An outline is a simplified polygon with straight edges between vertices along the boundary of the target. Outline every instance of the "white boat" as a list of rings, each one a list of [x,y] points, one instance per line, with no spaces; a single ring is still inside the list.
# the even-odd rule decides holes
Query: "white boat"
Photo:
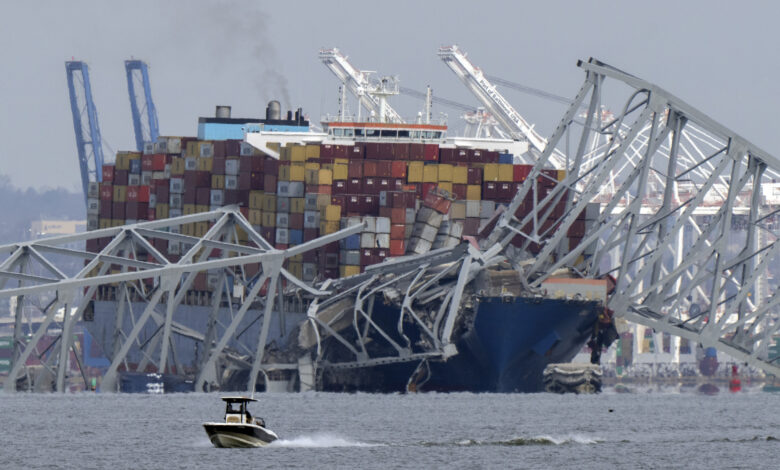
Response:
[[[222,398],[226,403],[225,422],[208,422],[203,425],[212,443],[219,448],[236,448],[261,447],[279,438],[275,433],[265,427],[265,421],[261,418],[253,418],[247,408],[248,403],[258,401],[252,398],[236,396]]]

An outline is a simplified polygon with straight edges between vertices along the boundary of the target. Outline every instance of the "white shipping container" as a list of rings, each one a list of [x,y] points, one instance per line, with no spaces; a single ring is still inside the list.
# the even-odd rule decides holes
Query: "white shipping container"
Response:
[[[153,142],[144,142],[143,147],[143,154],[147,155],[156,153],[155,152],[155,143]]]
[[[228,175],[234,175],[234,176],[239,174],[239,159],[226,159],[225,162],[225,174]]]
[[[368,216],[364,216],[363,218],[363,222],[365,225],[365,227],[363,231],[366,233],[376,233],[376,217]]]
[[[276,243],[284,244],[288,244],[289,242],[289,230],[286,228],[277,228],[276,231]]]
[[[314,211],[318,210],[317,204],[318,194],[306,194],[305,197],[305,210],[308,211]]]
[[[461,239],[463,235],[464,226],[462,221],[453,221],[450,226],[449,235],[457,239]]]
[[[143,171],[141,174],[141,184],[144,185],[151,185],[153,172],[147,171]]]
[[[255,155],[256,150],[255,147],[250,144],[246,142],[241,142],[240,145],[240,155],[243,156],[250,156]]]
[[[320,222],[320,212],[315,210],[306,210],[304,213],[304,228],[314,229],[319,228]]]
[[[182,206],[182,198],[181,194],[170,194],[169,197],[169,205],[171,210],[175,209],[179,209],[179,213]],[[169,211],[169,217],[174,217],[173,213]]]
[[[282,212],[289,213],[290,205],[290,201],[289,197],[283,196],[277,196],[276,201],[276,206],[277,212]]]
[[[158,137],[158,141],[154,143],[154,153],[169,153],[168,151],[167,138],[165,137]]]
[[[376,239],[376,246],[379,248],[383,248],[388,249],[390,244],[390,234],[388,233],[379,233],[375,235]]]
[[[210,204],[214,206],[220,206],[224,204],[224,191],[219,189],[212,189],[210,192]]]
[[[97,182],[89,182],[88,185],[88,197],[91,198],[98,198],[99,196],[99,183]]]
[[[225,178],[225,189],[233,190],[238,188],[238,181],[237,176],[230,176],[226,175]]]
[[[360,250],[345,250],[341,252],[345,254],[344,255],[342,264],[351,265],[360,265]]]
[[[166,179],[170,176],[166,176],[166,171],[156,171],[152,172],[152,180],[161,180]],[[168,173],[169,175],[170,168],[169,170],[169,165],[166,165]]]
[[[185,160],[185,170],[193,171],[197,170],[198,165],[197,164],[197,158],[195,157],[186,157]]]
[[[289,196],[289,182],[287,181],[278,181],[277,184],[277,190],[276,192],[277,196]]]
[[[180,194],[183,192],[184,184],[183,179],[181,178],[171,178],[170,180],[169,191],[171,194]]]
[[[99,226],[99,219],[97,215],[88,215],[87,218],[87,229],[88,231],[97,230]]]
[[[200,157],[206,157],[204,158],[212,157],[213,155],[213,144],[209,142],[201,142],[200,145]]]
[[[166,153],[179,154],[181,153],[181,138],[177,137],[166,137],[167,145],[167,149]]]
[[[99,214],[100,204],[100,203],[99,199],[95,198],[88,198],[87,201],[87,214],[90,215],[95,215]]]
[[[360,248],[375,248],[375,233],[370,233],[362,232],[360,238]]]
[[[288,228],[289,224],[289,215],[288,213],[278,212],[276,215],[276,227],[283,228]],[[279,242],[282,243],[288,243],[286,242]]]
[[[407,249],[407,253],[424,254],[430,251],[432,247],[432,243],[430,241],[424,240],[417,238],[412,238]]]
[[[495,211],[495,202],[488,200],[482,200],[480,208],[480,218],[486,219],[492,217]]]
[[[156,206],[156,193],[152,192],[149,197],[149,208],[155,208]]]
[[[178,255],[180,254],[180,242],[170,241],[168,243],[168,252],[169,254]]]
[[[376,233],[389,234],[391,227],[391,222],[390,218],[386,217],[376,217]]]
[[[411,208],[407,208],[406,210],[405,223],[408,224],[412,224],[415,222],[416,214],[416,210]]]
[[[289,192],[288,197],[304,197],[304,183],[299,181],[290,181],[289,184]]]
[[[466,217],[471,218],[476,218],[480,217],[481,201],[467,200],[466,203]]]
[[[137,186],[141,184],[141,180],[140,175],[136,174],[129,174],[128,177],[128,185],[131,186]]]

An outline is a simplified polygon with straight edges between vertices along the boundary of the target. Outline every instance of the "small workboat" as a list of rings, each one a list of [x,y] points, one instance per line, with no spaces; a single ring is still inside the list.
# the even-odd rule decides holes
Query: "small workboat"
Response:
[[[265,421],[261,418],[253,418],[247,408],[248,403],[258,401],[252,398],[236,396],[222,398],[226,403],[225,422],[208,422],[203,425],[212,443],[219,448],[238,448],[260,447],[268,444],[279,438],[275,433],[265,427]]]

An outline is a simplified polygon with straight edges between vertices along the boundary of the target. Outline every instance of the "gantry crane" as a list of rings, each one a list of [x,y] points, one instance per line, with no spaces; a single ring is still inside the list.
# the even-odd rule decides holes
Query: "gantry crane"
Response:
[[[546,148],[547,142],[511,105],[496,89],[478,67],[474,66],[457,46],[444,46],[439,49],[438,55],[464,83],[469,89],[501,124],[514,139],[527,141],[531,152],[538,156],[542,154]],[[560,167],[566,158],[557,150],[553,152],[552,163]]]
[[[155,142],[159,135],[157,116],[156,110],[152,98],[147,64],[140,60],[126,60],[125,65],[127,80],[128,91],[135,134],[136,145],[137,151],[142,151],[146,142]],[[144,91],[142,95],[136,94],[136,85],[140,85]]]
[[[96,110],[92,97],[88,67],[86,63],[81,61],[67,61],[66,70],[74,128],[80,166],[83,192],[86,203],[89,182],[102,182],[102,174],[100,170],[103,164],[102,142]]]
[[[363,106],[377,117],[379,121],[398,123],[404,122],[400,116],[386,101],[386,96],[398,93],[397,84],[389,83],[388,79],[383,79],[379,84],[372,84],[368,78],[368,72],[361,71],[354,67],[342,53],[337,48],[320,50],[319,55],[321,60],[349,89],[358,99]]]

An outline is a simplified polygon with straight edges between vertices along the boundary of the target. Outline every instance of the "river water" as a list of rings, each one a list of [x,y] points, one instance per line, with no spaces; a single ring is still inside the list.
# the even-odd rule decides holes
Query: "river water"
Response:
[[[716,395],[652,389],[631,393],[606,392],[596,395],[510,394],[423,394],[389,395],[309,393],[295,394],[258,394],[249,411],[264,418],[281,439],[269,447],[256,449],[216,449],[209,443],[201,423],[223,419],[224,408],[219,394],[130,395],[106,394],[0,394],[0,418],[3,442],[0,448],[0,469],[57,468],[104,469],[144,468],[505,468],[777,468],[780,462],[780,394],[761,392],[758,388],[737,393],[720,390]]]

